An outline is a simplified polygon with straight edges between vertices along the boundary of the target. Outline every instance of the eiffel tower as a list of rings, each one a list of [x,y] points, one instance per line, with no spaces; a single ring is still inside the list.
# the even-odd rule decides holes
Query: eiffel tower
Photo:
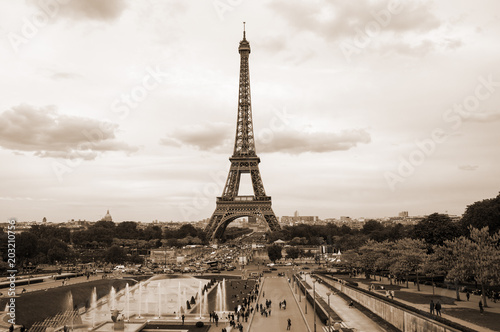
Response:
[[[233,155],[229,158],[231,165],[225,186],[221,197],[217,197],[215,210],[205,231],[211,243],[221,239],[224,232],[229,223],[241,217],[252,216],[266,222],[271,231],[281,230],[272,208],[271,197],[266,195],[259,169],[260,158],[256,154],[252,117],[249,72],[249,63],[250,45],[246,38],[244,29],[243,38],[240,42],[238,50],[240,55],[240,70],[238,112],[236,135]],[[250,173],[254,196],[238,196],[241,173]]]

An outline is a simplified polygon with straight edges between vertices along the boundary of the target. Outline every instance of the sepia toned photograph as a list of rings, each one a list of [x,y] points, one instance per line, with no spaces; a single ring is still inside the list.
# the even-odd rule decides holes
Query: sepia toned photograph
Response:
[[[253,0],[18,0],[0,0],[0,277],[0,332],[280,332],[447,332],[500,332],[500,2],[493,0]]]

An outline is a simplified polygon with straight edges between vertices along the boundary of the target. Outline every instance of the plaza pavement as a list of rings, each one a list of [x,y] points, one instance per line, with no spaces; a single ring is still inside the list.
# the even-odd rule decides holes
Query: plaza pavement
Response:
[[[266,299],[272,301],[271,308],[271,314],[267,318],[259,313],[261,312],[256,312],[247,331],[270,332],[286,331],[287,323],[287,319],[290,318],[292,324],[291,331],[298,331],[303,332],[312,331],[305,319],[301,308],[295,299],[286,277],[265,277],[260,292],[258,302],[265,306]],[[287,304],[286,309],[279,309],[279,303],[285,299]]]
[[[331,291],[329,287],[321,283],[315,283],[316,296],[323,298],[326,303],[328,303],[328,298],[327,293],[332,293],[329,297],[330,306],[337,314],[341,318],[343,323],[346,327],[355,329],[355,331],[379,332],[386,331],[356,308],[352,307],[349,307],[348,303],[341,297],[335,293]],[[309,284],[313,288],[312,278],[306,274],[302,276],[302,280]]]

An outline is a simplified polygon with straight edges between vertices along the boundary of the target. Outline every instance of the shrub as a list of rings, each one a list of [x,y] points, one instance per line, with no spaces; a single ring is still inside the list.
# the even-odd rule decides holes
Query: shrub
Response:
[[[204,323],[202,321],[199,321],[196,323],[196,327],[200,328],[204,326]]]

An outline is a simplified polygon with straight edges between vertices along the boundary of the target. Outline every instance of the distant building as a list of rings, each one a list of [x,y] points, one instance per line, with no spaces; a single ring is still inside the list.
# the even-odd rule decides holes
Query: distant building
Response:
[[[108,208],[106,215],[100,220],[103,221],[108,221],[112,222],[113,221]]]
[[[398,216],[401,218],[407,218],[409,216],[408,211],[401,211],[403,212],[399,212]]]
[[[282,216],[281,219],[281,223],[291,224],[300,223],[314,223],[318,221],[319,220],[318,216],[301,216],[297,215],[297,216],[294,215],[299,213],[296,211],[293,216]]]

